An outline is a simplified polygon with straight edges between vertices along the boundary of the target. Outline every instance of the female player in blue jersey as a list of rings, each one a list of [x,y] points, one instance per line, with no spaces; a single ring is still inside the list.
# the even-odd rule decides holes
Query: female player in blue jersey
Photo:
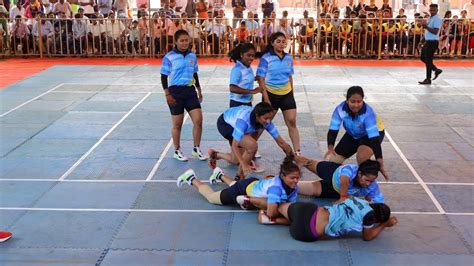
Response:
[[[278,145],[284,152],[287,156],[292,154],[292,150],[289,144],[285,142],[272,122],[274,110],[270,104],[262,102],[253,107],[244,105],[227,109],[218,119],[217,124],[218,130],[223,137],[228,140],[231,147],[231,153],[221,152],[213,149],[209,149],[209,165],[214,168],[218,159],[223,159],[233,164],[239,164],[239,169],[236,176],[244,176],[254,170],[251,162],[255,155],[258,149],[257,136],[264,130],[268,131]]]
[[[296,202],[297,196],[297,184],[301,173],[298,165],[294,163],[291,156],[287,156],[281,165],[279,175],[271,178],[263,179],[259,179],[251,176],[245,179],[235,181],[231,178],[223,174],[222,170],[217,167],[213,170],[213,173],[209,179],[210,183],[214,184],[218,182],[223,182],[230,187],[216,192],[208,185],[199,180],[192,169],[189,170],[177,178],[177,183],[178,187],[187,184],[195,187],[210,203],[218,205],[227,205],[238,204],[245,209],[252,205],[266,210],[268,217],[278,219],[280,215],[278,208],[279,204],[286,202]]]
[[[269,43],[262,53],[263,54],[260,60],[256,74],[259,85],[262,89],[263,101],[270,103],[275,110],[281,109],[289,134],[291,140],[296,154],[300,154],[300,141],[299,132],[296,124],[297,110],[293,88],[293,80],[292,76],[294,75],[293,61],[292,57],[284,52],[286,46],[287,40],[284,34],[280,32],[276,32],[271,35],[269,39]]]
[[[251,65],[255,57],[256,50],[253,44],[249,43],[242,43],[237,46],[231,51],[229,53],[230,60],[236,63],[235,64],[231,71],[230,80],[230,107],[234,107],[244,105],[252,106],[253,95],[256,94],[261,93],[262,90],[258,87],[254,88],[255,75],[254,74]]]
[[[337,201],[342,201],[351,196],[364,198],[370,202],[377,203],[384,203],[385,199],[376,181],[380,168],[379,162],[372,160],[367,160],[359,165],[355,164],[349,164],[343,165],[333,162],[312,160],[301,156],[297,156],[296,160],[299,164],[304,166],[309,170],[319,176],[322,180],[310,182],[300,182],[298,185],[299,193],[302,195],[319,197],[324,198],[333,198],[340,199]]]
[[[202,122],[203,118],[200,104],[203,98],[197,72],[198,72],[197,58],[195,54],[189,50],[189,34],[184,30],[178,30],[174,35],[174,39],[176,46],[173,50],[167,53],[163,59],[161,70],[161,81],[166,97],[172,117],[172,137],[175,148],[174,158],[180,161],[188,161],[187,157],[182,153],[180,145],[180,137],[184,116],[184,110],[187,111],[193,123],[193,133],[194,147],[192,153],[194,157],[200,160],[207,160],[206,156],[200,151],[200,146],[202,131]]]
[[[381,144],[384,137],[384,126],[380,118],[376,115],[374,111],[368,104],[364,102],[364,93],[362,88],[358,86],[352,86],[347,90],[346,100],[337,106],[333,113],[327,136],[328,151],[325,155],[325,159],[338,163],[344,163],[342,162],[356,153],[357,164],[360,164],[375,155],[376,160],[380,163],[380,170],[387,181],[389,177],[384,167]],[[334,147],[341,123],[346,131],[346,132],[336,147]]]
[[[289,230],[292,237],[297,240],[301,241],[310,242],[323,239],[339,237],[347,234],[351,232],[362,232],[362,236],[364,240],[369,241],[374,239],[381,233],[384,228],[393,226],[398,222],[395,216],[390,216],[390,208],[386,205],[382,203],[374,203],[370,204],[365,200],[353,197],[350,197],[339,203],[331,206],[323,207],[319,207],[316,204],[307,202],[283,203],[279,205],[279,212],[287,219],[271,219],[263,212],[259,211],[259,222],[263,224],[290,224]]]

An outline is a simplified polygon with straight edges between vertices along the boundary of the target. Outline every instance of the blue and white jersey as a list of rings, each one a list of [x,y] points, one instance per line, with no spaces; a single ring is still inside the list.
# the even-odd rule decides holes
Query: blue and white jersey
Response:
[[[268,131],[273,138],[277,138],[280,134],[272,122],[266,125],[261,125],[257,123],[251,115],[253,111],[253,107],[249,106],[237,106],[239,107],[228,108],[223,114],[225,122],[232,126],[234,130],[232,136],[236,141],[240,142],[245,134],[250,134],[258,131],[258,129],[263,128]]]
[[[370,198],[373,203],[384,203],[384,197],[376,181],[372,182],[369,186],[365,188],[358,186],[355,184],[358,173],[358,164],[348,164],[346,165],[341,165],[334,171],[332,179],[333,186],[334,190],[340,194],[341,187],[341,183],[340,178],[342,174],[349,177],[348,195],[355,197],[366,197]]]
[[[180,52],[176,49],[174,49],[167,53],[163,59],[160,73],[168,76],[168,86],[191,86],[194,84],[194,80],[193,75],[198,72],[197,58],[195,54],[187,50],[185,53]]]
[[[234,66],[231,72],[230,79],[230,84],[246,90],[252,91],[254,86],[255,76],[251,67],[247,67],[239,61],[237,61]],[[230,95],[230,99],[235,101],[244,103],[248,103],[252,102],[253,96],[250,92],[247,94],[239,94],[231,92]]]
[[[292,89],[291,84],[289,84],[289,77],[294,75],[293,59],[290,55],[285,53],[283,59],[276,55],[272,49],[270,52],[265,53],[260,60],[257,71],[257,76],[265,78],[265,82],[268,91],[274,94],[279,95],[285,95],[289,93]]]
[[[246,193],[248,196],[255,197],[267,198],[268,203],[296,202],[297,198],[297,186],[288,195],[289,188],[285,189],[284,183],[279,176],[272,177],[274,178],[263,179],[255,181],[248,185],[246,189]]]
[[[329,128],[329,130],[334,130],[338,131],[342,122],[345,131],[355,139],[359,139],[365,136],[368,136],[368,138],[379,137],[379,131],[384,131],[384,126],[380,118],[378,118],[372,108],[368,104],[364,103],[363,106],[355,118],[352,118],[349,113],[350,111],[348,104],[344,101],[336,107],[333,113]]]
[[[332,237],[338,237],[346,234],[352,232],[361,232],[365,226],[365,228],[369,228],[375,226],[372,222],[369,224],[364,225],[364,218],[369,212],[373,212],[373,210],[370,206],[367,201],[357,198],[348,198],[342,202],[329,207],[325,207],[329,212],[329,219],[328,223],[325,228],[325,234]]]

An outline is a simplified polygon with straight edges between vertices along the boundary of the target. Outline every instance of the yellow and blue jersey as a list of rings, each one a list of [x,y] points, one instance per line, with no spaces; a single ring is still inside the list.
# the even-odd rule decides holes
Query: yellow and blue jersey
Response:
[[[336,107],[333,113],[329,128],[329,130],[333,130],[338,131],[342,122],[345,131],[355,139],[359,139],[367,135],[368,138],[379,137],[379,131],[384,131],[384,126],[380,118],[376,116],[375,112],[373,110],[368,104],[364,103],[363,106],[355,118],[351,117],[349,108],[348,104],[344,101]]]
[[[243,89],[249,90],[249,94],[239,94],[231,92],[230,95],[230,99],[235,101],[244,103],[248,103],[252,102],[253,96],[250,92],[253,88],[254,83],[255,79],[255,76],[251,67],[247,67],[238,60],[231,71],[230,80],[230,85],[233,85]]]
[[[168,76],[169,87],[174,86],[191,86],[194,84],[194,80],[193,75],[198,72],[197,58],[195,54],[189,51],[189,50],[183,53],[177,50],[178,49],[174,49],[167,53],[163,59],[160,73],[164,75]]]
[[[328,223],[325,228],[325,234],[332,237],[338,237],[346,234],[352,232],[361,232],[365,226],[365,228],[369,228],[374,226],[374,221],[366,221],[364,224],[364,217],[369,213],[374,211],[370,206],[367,201],[361,199],[355,198],[348,198],[342,202],[334,205],[330,207],[325,207],[329,212],[329,219]]]
[[[366,188],[358,186],[355,182],[358,174],[358,164],[348,164],[339,166],[334,172],[332,178],[332,182],[334,190],[340,194],[341,187],[341,183],[340,178],[342,174],[349,177],[348,195],[355,197],[366,197],[370,198],[373,203],[384,203],[384,197],[376,181],[373,182]]]
[[[236,141],[240,142],[245,134],[250,134],[256,132],[260,129],[266,129],[273,138],[277,138],[280,134],[272,122],[265,125],[261,125],[255,121],[255,117],[253,114],[253,107],[249,106],[239,106],[227,109],[223,114],[224,121],[228,124],[233,127],[233,131],[232,136]]]
[[[285,185],[279,176],[276,176],[272,178],[258,180],[253,182],[246,187],[246,193],[248,196],[255,197],[267,198],[267,203],[276,203],[289,202],[294,203],[297,199],[297,186],[294,190]]]
[[[278,95],[285,95],[291,92],[292,88],[288,78],[294,74],[294,70],[293,61],[292,57],[288,54],[284,53],[283,59],[275,54],[273,50],[271,50],[264,54],[259,63],[256,76],[265,78],[265,83],[268,91],[273,94]]]

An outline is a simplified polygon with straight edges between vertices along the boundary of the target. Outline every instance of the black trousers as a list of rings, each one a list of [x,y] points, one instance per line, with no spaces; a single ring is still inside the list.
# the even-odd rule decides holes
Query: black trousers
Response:
[[[438,47],[438,41],[436,40],[429,40],[424,42],[424,44],[421,51],[421,61],[425,63],[426,67],[426,79],[431,80],[432,71],[436,71],[437,69],[433,62],[433,58],[436,50]]]

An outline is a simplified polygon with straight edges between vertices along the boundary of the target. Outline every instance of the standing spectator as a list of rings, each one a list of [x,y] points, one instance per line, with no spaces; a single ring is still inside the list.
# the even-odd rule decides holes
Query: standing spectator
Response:
[[[355,9],[356,12],[358,12],[356,13],[360,15],[362,10],[363,11],[365,12],[365,8],[366,6],[365,2],[364,4],[365,0],[359,0],[359,2]]]
[[[348,3],[344,9],[344,16],[345,18],[349,18],[352,11],[354,11],[356,12],[356,16],[358,16],[358,12],[357,7],[354,3],[354,0],[348,0]]]
[[[185,10],[186,13],[189,18],[195,18],[196,16],[196,3],[192,0],[187,0],[187,4]]]
[[[115,0],[114,3],[114,7],[117,12],[121,10],[125,12],[127,12],[130,7],[130,5],[129,0]],[[115,17],[115,12],[114,15]],[[110,13],[109,14],[110,16]]]
[[[232,28],[235,28],[237,24],[237,23],[243,19],[243,12],[244,12],[246,8],[245,1],[243,0],[232,0],[233,15]]]
[[[388,0],[383,0],[383,3],[380,9],[384,11],[389,10],[389,14],[388,16],[389,18],[393,18],[393,11],[388,2],[390,1]]]
[[[429,10],[430,10],[429,6],[427,2],[427,0],[422,0],[422,3],[417,5],[417,7],[416,11],[422,16],[429,15]]]
[[[200,1],[196,3],[196,10],[198,14],[198,22],[201,24],[208,19],[208,6],[207,2],[204,1],[206,0],[198,0]]]
[[[258,9],[260,4],[260,0],[245,0],[246,5],[246,9],[253,14],[255,20],[258,21]]]
[[[472,0],[468,1],[464,6],[463,9],[467,11],[467,18],[470,19],[474,19],[474,0]]]
[[[451,9],[450,4],[450,0],[438,0],[438,14],[443,14],[447,11]]]
[[[209,11],[211,11],[212,17],[217,17],[218,15],[219,10],[224,10],[225,12],[225,0],[209,0]]]
[[[112,8],[112,4],[113,0],[97,0],[97,5],[101,14],[108,15]]]
[[[11,20],[15,19],[18,16],[22,16],[20,17],[25,18],[25,8],[22,6],[20,1],[17,1],[15,6],[14,6],[11,8],[9,13],[10,17]]]
[[[132,22],[132,26],[130,30],[130,34],[128,38],[128,52],[132,54],[136,54],[139,50],[139,37],[138,22],[137,20],[133,20]]]
[[[375,3],[375,0],[370,0],[370,4],[365,6],[364,9],[367,12],[375,12],[373,13],[377,12],[378,8]]]
[[[288,23],[288,19],[284,18],[281,18],[279,22],[279,26],[278,24],[275,28],[274,34],[275,33],[279,32],[284,34],[286,38],[286,47],[284,48],[284,52],[287,53],[291,52],[290,51],[293,38],[293,32],[292,28]]]
[[[267,46],[269,37],[270,37],[273,32],[273,24],[271,19],[269,18],[264,20],[262,25],[261,25],[259,33],[260,45],[261,50],[262,50]]]
[[[262,5],[263,18],[268,18],[270,17],[272,12],[273,12],[275,8],[274,7],[274,2],[273,4],[272,0],[265,0],[265,3],[263,4]]]
[[[143,9],[147,10],[148,8],[148,0],[136,0],[136,5],[137,9]]]
[[[48,0],[41,0],[41,3],[43,7],[43,12],[46,14],[48,14],[52,12],[52,10],[53,4]]]
[[[33,27],[33,34],[38,42],[38,46],[39,44],[39,39],[42,38],[43,45],[43,49],[47,51],[48,54],[51,54],[53,51],[53,43],[54,29],[50,21],[49,21],[45,19],[45,15],[43,13],[39,12],[40,22],[35,22],[34,26]],[[39,32],[38,28],[41,27],[41,36],[39,36]]]
[[[257,36],[258,27],[258,23],[257,22],[254,18],[254,15],[250,10],[247,15],[247,19],[245,20],[246,24],[246,27],[249,32],[251,38],[253,38]]]
[[[196,54],[200,54],[201,52],[201,48],[202,42],[200,28],[199,24],[196,24],[196,22],[195,18],[192,18],[191,21],[188,19],[186,12],[181,15],[182,19],[182,24],[181,28],[187,31],[190,37],[191,42],[190,47],[190,48],[194,48]]]
[[[177,14],[181,15],[182,13],[186,11],[187,1],[188,0],[176,0],[176,5],[174,9],[175,9],[176,13]]]
[[[439,43],[438,44],[439,36],[439,31],[442,25],[441,18],[437,17],[438,7],[436,4],[431,4],[429,9],[431,16],[428,22],[422,22],[422,24],[425,29],[425,42],[422,48],[421,53],[421,60],[426,66],[426,79],[418,83],[422,85],[427,85],[431,84],[431,80],[432,72],[435,71],[435,76],[433,80],[437,78],[442,72],[442,70],[436,67],[433,62],[433,57],[435,52],[438,47]]]
[[[15,17],[14,25],[13,23],[12,27],[11,36],[11,41],[12,47],[16,54],[17,54],[20,49],[24,55],[25,53],[26,55],[29,42],[30,31],[27,26],[23,21],[21,16],[19,15]]]
[[[57,14],[56,15],[61,12],[65,14],[66,18],[71,18],[73,12],[70,4],[64,0],[59,0],[53,7],[53,13]]]
[[[95,6],[95,0],[78,0],[78,4],[84,11],[84,15],[89,18],[94,12],[93,6]]]
[[[450,25],[449,20],[444,20],[441,28],[440,29],[440,36],[438,49],[439,51],[440,56],[441,55],[449,53],[449,43]]]
[[[86,24],[81,17],[80,14],[76,14],[73,22],[72,29],[72,37],[70,40],[70,47],[74,47],[74,50],[75,54],[82,54],[83,52],[86,48],[86,39],[87,29]]]

